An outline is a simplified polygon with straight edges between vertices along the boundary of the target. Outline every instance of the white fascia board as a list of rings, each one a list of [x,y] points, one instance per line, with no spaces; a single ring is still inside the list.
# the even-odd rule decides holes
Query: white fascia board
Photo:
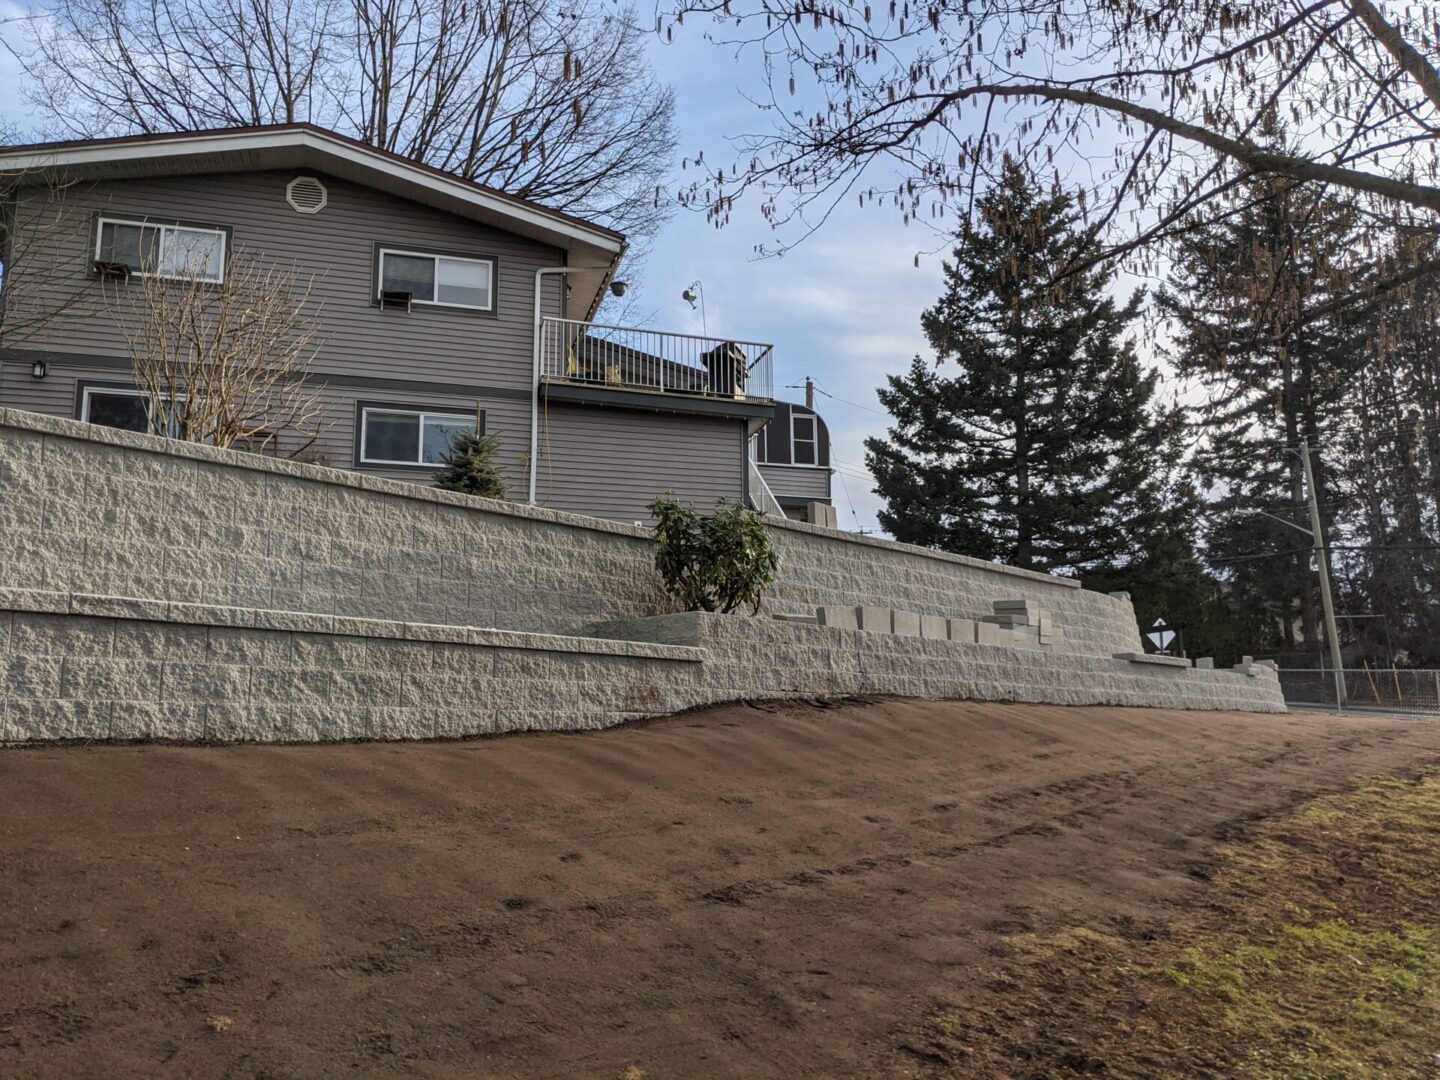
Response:
[[[585,245],[618,256],[625,250],[624,241],[608,233],[586,228],[580,223],[493,195],[466,181],[413,166],[355,144],[308,129],[285,129],[270,131],[240,131],[152,138],[129,141],[49,148],[39,147],[0,152],[0,171],[13,172],[90,166],[96,167],[115,162],[133,163],[218,153],[257,152],[302,148],[360,170],[368,170],[452,199],[527,227],[531,235],[542,233],[556,237],[556,246]]]

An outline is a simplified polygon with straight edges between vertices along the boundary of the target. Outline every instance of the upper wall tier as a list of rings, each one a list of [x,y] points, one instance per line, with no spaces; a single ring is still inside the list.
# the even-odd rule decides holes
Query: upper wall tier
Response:
[[[0,410],[0,586],[554,633],[585,633],[598,622],[673,612],[653,568],[653,541],[648,530],[519,504],[487,501],[385,479],[139,435],[16,410]],[[1079,588],[1075,582],[966,558],[790,522],[770,526],[780,557],[779,577],[765,604],[773,612],[812,612],[818,605],[874,605],[933,615],[975,618],[990,613],[995,600],[1028,599],[1051,611],[1065,638],[1055,651],[1104,657],[1142,648],[1130,603]]]

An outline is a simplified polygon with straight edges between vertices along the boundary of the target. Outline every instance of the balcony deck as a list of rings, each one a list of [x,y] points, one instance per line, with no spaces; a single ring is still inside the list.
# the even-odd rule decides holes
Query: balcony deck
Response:
[[[540,326],[541,374],[545,382],[621,391],[637,391],[705,399],[764,404],[773,402],[773,346],[769,344],[546,317]]]

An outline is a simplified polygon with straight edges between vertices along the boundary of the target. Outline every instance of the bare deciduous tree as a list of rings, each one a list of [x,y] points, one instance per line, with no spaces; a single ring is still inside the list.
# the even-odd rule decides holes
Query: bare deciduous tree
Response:
[[[84,298],[89,292],[85,278],[77,276],[66,260],[54,258],[55,237],[65,235],[76,223],[77,211],[67,199],[76,182],[50,172],[23,170],[0,174],[0,345],[17,346],[40,333],[48,323]],[[0,129],[0,147],[18,140]]]
[[[675,145],[673,93],[653,76],[632,9],[589,0],[258,0],[57,0],[32,21],[31,48],[21,56],[29,95],[43,115],[68,134],[81,136],[309,121],[503,190],[601,220],[642,240],[655,233],[668,211],[656,194],[669,169]]]
[[[997,171],[1004,153],[1038,173],[1085,184],[1091,230],[1105,245],[1099,257],[1157,250],[1157,243],[1188,227],[1197,209],[1263,174],[1355,193],[1384,221],[1433,232],[1440,220],[1440,23],[1434,5],[1358,0],[1108,0],[1102,4],[1075,0],[680,0],[673,22],[712,16],[711,38],[735,48],[760,50],[772,79],[762,107],[774,122],[770,130],[742,141],[736,167],[721,169],[711,162],[686,197],[722,225],[736,196],[752,188],[763,192],[765,214],[778,227],[811,231],[840,198],[892,203],[907,221],[933,222],[947,233]],[[1292,135],[1283,148],[1257,136],[1278,120]],[[1401,267],[1399,280],[1413,280],[1415,267]]]
[[[319,344],[315,335],[318,307],[312,300],[313,278],[300,280],[290,271],[238,250],[231,255],[222,283],[213,283],[195,268],[181,276],[141,275],[129,337],[135,384],[149,396],[155,428],[175,438],[229,448],[275,451],[280,445],[292,457],[309,449],[324,429],[322,404],[315,386],[308,380],[308,370]]]

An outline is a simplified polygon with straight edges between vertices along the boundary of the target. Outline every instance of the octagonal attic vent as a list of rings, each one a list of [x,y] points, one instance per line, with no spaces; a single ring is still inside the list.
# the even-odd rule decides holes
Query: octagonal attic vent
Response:
[[[316,214],[327,205],[328,193],[324,184],[316,178],[308,176],[298,176],[288,183],[286,191],[286,200],[291,207],[298,212],[306,214]]]

